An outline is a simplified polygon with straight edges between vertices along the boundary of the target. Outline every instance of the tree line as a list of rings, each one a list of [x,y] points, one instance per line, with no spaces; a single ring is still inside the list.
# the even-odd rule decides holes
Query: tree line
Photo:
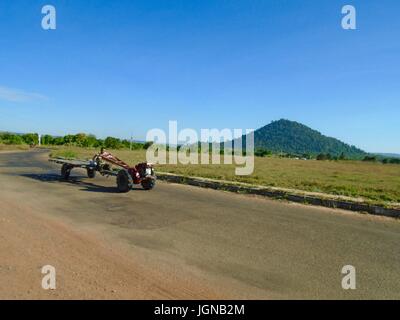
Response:
[[[74,135],[70,134],[63,136],[59,136],[45,135],[41,136],[41,144],[49,146],[73,146],[91,148],[89,147],[98,148],[119,149],[128,148],[134,150],[147,149],[151,144],[151,142],[142,143],[138,142],[132,142],[126,139],[121,139],[110,136],[104,139],[98,139],[95,135],[89,134],[79,133]],[[6,144],[23,145],[21,144],[35,145],[39,145],[39,136],[37,133],[17,134],[5,132],[0,133],[0,143]]]
[[[360,159],[356,159],[349,157],[343,152],[338,156],[327,153],[321,153],[316,155],[307,153],[302,154],[282,153],[278,153],[277,155],[284,158],[294,158],[298,159],[309,160],[313,159],[321,161],[335,161],[342,160],[340,161],[349,160],[360,160],[364,162],[380,162],[384,164],[400,164],[400,158],[389,157],[385,157],[372,155],[367,155]],[[261,148],[257,148],[254,153],[256,157],[263,157],[270,156],[275,153],[270,150],[263,149]]]
[[[5,132],[0,132],[0,143],[4,144],[13,145],[21,145],[23,144],[34,145],[38,144],[38,134],[35,133],[21,134],[22,135]]]

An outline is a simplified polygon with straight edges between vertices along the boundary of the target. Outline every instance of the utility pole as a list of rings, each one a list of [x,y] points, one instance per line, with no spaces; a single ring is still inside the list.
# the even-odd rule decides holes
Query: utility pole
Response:
[[[130,146],[130,151],[132,151],[132,144],[133,136],[131,133]]]

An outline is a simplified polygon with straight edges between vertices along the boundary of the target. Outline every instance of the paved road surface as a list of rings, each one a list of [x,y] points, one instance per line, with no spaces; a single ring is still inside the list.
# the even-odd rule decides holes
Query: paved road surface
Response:
[[[97,177],[89,180],[81,169],[74,171],[71,183],[59,180],[59,167],[46,161],[48,155],[42,151],[0,153],[0,298],[168,298],[179,299],[214,298],[297,299],[400,298],[400,221],[323,208],[294,204],[255,197],[193,187],[159,182],[153,191],[144,191],[139,188],[126,194],[116,193],[114,178]],[[41,277],[40,268],[45,264],[55,265],[57,269],[57,289],[49,292],[40,288]],[[356,269],[356,290],[343,290],[341,286],[343,265],[353,265]]]

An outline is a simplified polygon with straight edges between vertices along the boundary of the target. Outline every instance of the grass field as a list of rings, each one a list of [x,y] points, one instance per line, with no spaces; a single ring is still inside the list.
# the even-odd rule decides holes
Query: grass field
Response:
[[[163,172],[177,173],[178,174],[249,183],[258,185],[278,187],[356,197],[361,197],[370,202],[378,204],[385,204],[389,202],[400,203],[400,165],[375,163],[356,161],[331,161],[301,160],[273,157],[260,158],[256,156],[254,173],[249,176],[235,176],[235,165],[157,165],[156,170]],[[74,158],[91,158],[97,150],[72,147],[60,147],[53,150],[52,156],[58,156]],[[145,150],[111,150],[114,154],[130,164],[146,161]]]

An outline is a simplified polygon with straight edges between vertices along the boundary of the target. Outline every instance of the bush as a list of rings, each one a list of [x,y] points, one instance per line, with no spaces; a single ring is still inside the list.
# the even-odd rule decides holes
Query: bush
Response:
[[[41,144],[46,145],[51,145],[55,144],[55,138],[54,138],[50,135],[43,135],[41,139]]]
[[[34,145],[38,144],[39,140],[38,134],[34,133],[30,133],[22,135],[22,138],[25,143],[30,145]]]
[[[265,149],[256,149],[254,153],[255,156],[260,157],[265,157],[265,156],[273,154],[272,153],[272,152]]]
[[[377,160],[378,159],[374,156],[365,156],[363,160],[363,161],[370,162],[376,162]]]
[[[332,157],[329,153],[325,154],[322,153],[320,154],[315,158],[318,160],[331,160],[332,158]]]
[[[382,161],[383,164],[400,164],[400,158],[384,158]]]
[[[104,147],[110,149],[118,149],[122,147],[123,146],[121,141],[120,140],[120,139],[112,137],[107,137],[104,141]]]
[[[63,139],[64,143],[62,144],[71,145],[73,144],[75,140],[75,136],[73,135],[67,135],[63,137]]]
[[[146,142],[143,146],[144,147],[142,148],[147,150],[152,144],[153,146],[153,142],[151,140],[150,142]]]
[[[64,145],[65,142],[64,137],[57,137],[53,140],[53,144],[56,145]]]
[[[79,133],[74,136],[72,141],[76,146],[83,147],[88,147],[88,142],[86,134],[82,133]]]

